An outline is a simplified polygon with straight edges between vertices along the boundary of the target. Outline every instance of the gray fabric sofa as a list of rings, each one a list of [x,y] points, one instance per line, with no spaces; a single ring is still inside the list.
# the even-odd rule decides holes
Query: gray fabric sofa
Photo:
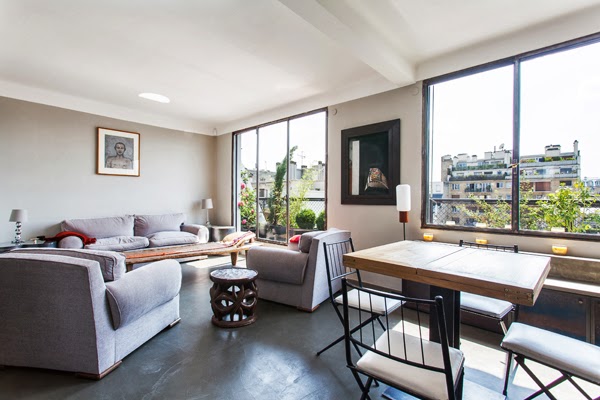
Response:
[[[350,231],[332,228],[326,231],[309,232],[302,235],[297,249],[262,246],[252,248],[246,252],[246,266],[258,272],[257,284],[259,298],[297,307],[299,309],[305,311],[313,311],[325,300],[329,297],[329,293],[323,243],[332,243],[348,239],[351,235]]]
[[[185,214],[181,213],[174,214],[152,215],[129,215],[101,218],[76,219],[64,220],[61,224],[61,232],[76,232],[95,239],[96,243],[84,244],[83,240],[76,236],[68,236],[59,241],[58,248],[84,248],[94,250],[126,251],[150,247],[156,247],[204,243],[208,243],[209,233],[208,228],[202,225],[190,224],[185,224]]]
[[[38,248],[34,249],[18,249],[0,255],[0,313],[2,320],[0,327],[0,365],[42,368],[76,372],[86,377],[100,379],[119,365],[122,359],[165,328],[179,322],[179,293],[181,285],[181,269],[179,263],[173,260],[159,261],[125,274],[125,258],[116,252]]]

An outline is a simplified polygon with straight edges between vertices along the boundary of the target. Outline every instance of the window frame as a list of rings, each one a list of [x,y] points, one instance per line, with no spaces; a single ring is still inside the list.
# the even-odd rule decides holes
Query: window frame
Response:
[[[466,232],[480,232],[504,235],[515,235],[525,237],[534,237],[557,238],[596,241],[600,238],[599,234],[576,233],[568,232],[556,232],[525,230],[519,229],[519,188],[520,170],[519,166],[520,152],[520,68],[521,62],[589,45],[600,43],[600,32],[592,34],[512,56],[423,80],[422,85],[422,155],[421,210],[421,228]],[[511,180],[506,182],[512,186],[510,198],[511,210],[511,229],[479,228],[467,226],[432,224],[427,222],[429,195],[431,161],[430,124],[431,119],[430,94],[429,87],[436,84],[512,65],[513,67],[513,131]]]
[[[232,171],[231,178],[231,212],[232,225],[237,226],[237,215],[238,211],[237,204],[237,190],[238,186],[237,168],[238,150],[236,144],[237,136],[253,130],[257,133],[257,158],[260,158],[258,133],[260,129],[283,122],[287,122],[286,133],[286,138],[288,153],[289,151],[290,138],[289,125],[291,121],[297,119],[324,112],[325,116],[325,186],[324,190],[325,194],[324,201],[325,223],[325,230],[327,226],[328,202],[328,174],[329,170],[328,153],[328,144],[329,136],[328,131],[329,123],[328,125],[329,111],[327,106],[309,111],[237,130],[232,132],[231,141],[232,150],[231,171]],[[286,201],[286,235],[289,231],[289,201]],[[280,245],[286,245],[279,241],[262,238],[257,236],[257,240]],[[257,173],[256,180],[253,184],[257,189],[257,201],[256,206],[258,211],[258,202],[259,174]],[[288,196],[290,187],[289,179],[286,179],[285,185]],[[288,172],[289,166],[291,160],[288,159]]]

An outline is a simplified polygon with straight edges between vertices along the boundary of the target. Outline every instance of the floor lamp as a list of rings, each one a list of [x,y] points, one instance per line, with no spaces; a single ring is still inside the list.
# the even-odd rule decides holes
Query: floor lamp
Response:
[[[408,221],[408,213],[411,208],[411,203],[410,186],[407,184],[401,184],[396,187],[397,209],[399,213],[399,220],[403,225],[403,235],[405,241],[406,237],[405,225]]]

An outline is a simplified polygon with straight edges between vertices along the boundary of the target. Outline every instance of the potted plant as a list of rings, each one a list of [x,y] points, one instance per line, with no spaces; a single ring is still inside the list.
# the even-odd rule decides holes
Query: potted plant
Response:
[[[238,206],[242,230],[256,231],[256,191],[250,186],[248,172],[247,170],[243,170],[240,175],[242,182],[240,185],[240,197],[237,206]]]
[[[314,228],[316,216],[313,210],[307,209],[302,209],[296,216],[296,223],[300,229],[306,229],[311,230]]]
[[[293,146],[283,159],[281,163],[277,165],[275,173],[273,189],[267,203],[269,210],[267,220],[271,225],[277,234],[282,234],[285,232],[287,223],[285,191],[284,178],[287,172],[288,157],[290,159],[297,148],[297,146]]]

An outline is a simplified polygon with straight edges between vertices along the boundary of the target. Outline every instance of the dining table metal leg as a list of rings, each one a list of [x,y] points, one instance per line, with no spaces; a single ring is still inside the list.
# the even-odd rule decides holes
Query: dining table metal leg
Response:
[[[460,291],[437,287],[432,285],[430,288],[430,295],[432,299],[439,295],[443,297],[444,303],[444,309],[449,345],[455,348],[460,348]],[[432,310],[430,317],[430,340],[437,342],[439,342],[439,331],[437,323],[437,316],[435,310]]]

